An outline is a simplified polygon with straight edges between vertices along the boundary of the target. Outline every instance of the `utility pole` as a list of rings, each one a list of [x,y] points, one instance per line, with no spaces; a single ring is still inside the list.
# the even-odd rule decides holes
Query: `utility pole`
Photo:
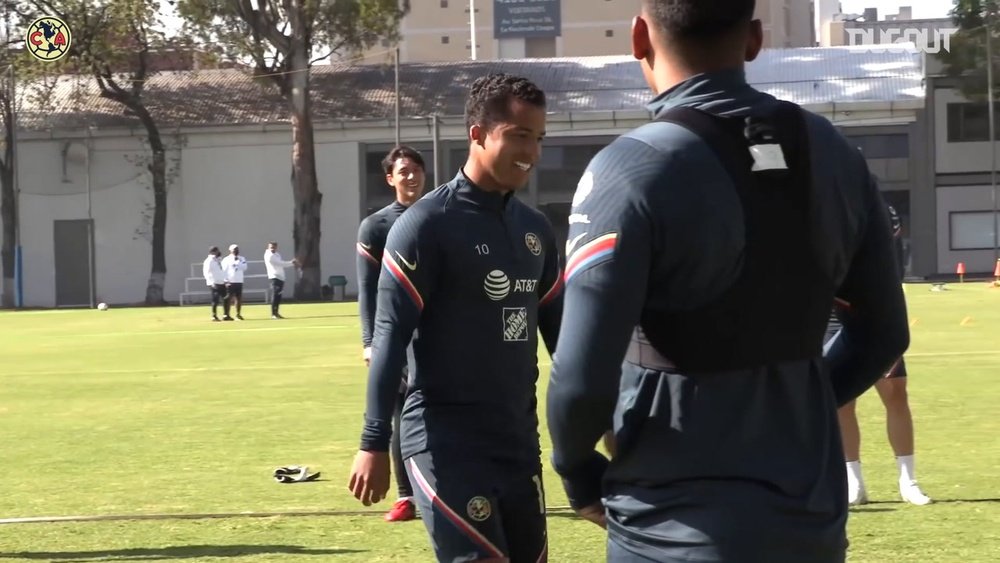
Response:
[[[471,60],[477,60],[477,45],[476,22],[476,15],[475,0],[469,0],[470,24],[471,48]]]
[[[394,51],[394,79],[395,83],[394,87],[395,95],[395,143],[397,147],[401,144],[400,121],[400,60],[400,48],[397,44]]]
[[[993,233],[994,265],[1000,258],[1000,246],[998,242],[1000,238],[998,231],[998,207],[996,173],[997,164],[994,97],[992,49],[991,7],[988,3],[984,19],[985,24],[986,42],[987,89],[988,99],[988,128],[990,141],[991,161],[991,195],[993,210]]]

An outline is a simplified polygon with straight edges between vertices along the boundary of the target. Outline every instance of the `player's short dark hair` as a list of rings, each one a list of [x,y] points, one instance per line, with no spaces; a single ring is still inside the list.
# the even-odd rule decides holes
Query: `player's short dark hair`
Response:
[[[720,37],[734,31],[740,26],[751,22],[757,0],[643,0],[645,7],[653,22],[673,40],[682,42],[689,41],[702,42]]]
[[[395,147],[389,151],[382,161],[382,166],[385,174],[391,174],[394,168],[395,162],[401,158],[408,158],[414,161],[422,170],[426,171],[425,161],[419,151],[409,146],[403,145]]]
[[[216,246],[211,246],[209,249],[209,254],[216,253],[221,253],[218,247]]]
[[[516,99],[540,108],[546,108],[546,98],[544,92],[532,82],[526,78],[503,73],[494,73],[478,78],[472,85],[465,107],[466,129],[477,124],[489,130],[496,124],[509,119],[509,107],[511,99]]]

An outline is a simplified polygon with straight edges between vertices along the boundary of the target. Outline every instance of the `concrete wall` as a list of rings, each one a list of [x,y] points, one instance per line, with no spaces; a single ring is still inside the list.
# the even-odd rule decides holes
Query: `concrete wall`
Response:
[[[277,240],[286,259],[293,255],[290,173],[290,132],[286,125],[243,127],[218,127],[163,132],[171,150],[169,160],[178,170],[169,187],[166,244],[167,275],[164,297],[176,302],[193,264],[202,262],[210,245],[238,243],[249,260],[261,260],[266,241]],[[151,264],[151,243],[135,233],[143,227],[142,212],[152,200],[148,175],[134,159],[144,151],[136,131],[99,131],[91,139],[90,181],[95,232],[96,290],[98,300],[113,303],[135,303],[143,301]],[[24,133],[19,142],[25,306],[55,306],[55,285],[53,220],[87,218],[85,131]],[[393,123],[376,121],[316,124],[317,171],[323,196],[321,254],[323,280],[336,273],[349,279],[348,294],[356,293],[354,243],[362,212],[364,157],[368,145],[383,146],[393,140]],[[549,115],[547,146],[598,136],[608,139],[648,122],[648,113],[642,109],[614,112]],[[905,119],[905,110],[823,105],[811,109],[845,125]],[[414,119],[401,124],[402,142],[429,144],[433,138],[432,120]],[[464,142],[465,130],[462,116],[440,119],[441,149]],[[448,170],[440,170],[440,181],[451,178],[460,162],[452,157]],[[296,274],[289,268],[289,291],[293,290]],[[68,142],[72,145],[64,159],[63,152]],[[201,289],[200,282],[194,281],[191,288]]]
[[[191,263],[203,261],[211,244],[224,248],[235,241],[249,260],[261,260],[267,240],[276,240],[285,258],[293,256],[289,133],[279,132],[187,133],[185,146],[171,153],[170,160],[179,169],[168,189],[166,248],[167,272],[164,297],[173,302],[184,289],[185,278],[191,275]],[[99,302],[128,303],[142,302],[151,266],[151,245],[142,234],[145,224],[141,213],[152,200],[149,176],[133,159],[143,151],[137,137],[110,134],[92,139],[90,178],[92,209],[95,226],[96,291]],[[24,301],[27,306],[54,306],[55,288],[53,220],[87,218],[86,169],[82,139],[71,149],[64,179],[62,151],[68,140],[25,140],[20,143],[19,168],[21,181],[22,241],[24,252]],[[347,274],[353,291],[354,241],[359,216],[359,143],[334,141],[317,134],[317,168],[320,190],[323,194],[321,260],[324,281],[329,274]],[[290,291],[295,285],[294,269],[288,269]],[[192,287],[200,290],[202,284],[195,282]]]
[[[964,262],[968,272],[992,272],[995,265],[994,249],[978,250],[951,250],[951,213],[965,211],[992,212],[993,208],[990,171],[992,166],[991,149],[995,151],[1000,165],[1000,143],[980,142],[948,142],[948,104],[966,102],[966,98],[957,90],[951,80],[943,78],[930,78],[927,83],[929,122],[932,127],[932,147],[934,198],[935,235],[937,254],[935,266],[938,274],[954,274],[958,262]]]
[[[969,273],[992,273],[995,262],[994,249],[970,250],[952,250],[951,245],[951,213],[967,211],[992,211],[991,187],[987,185],[939,186],[936,190],[937,201],[938,267],[940,273],[955,273],[958,262],[964,262]]]

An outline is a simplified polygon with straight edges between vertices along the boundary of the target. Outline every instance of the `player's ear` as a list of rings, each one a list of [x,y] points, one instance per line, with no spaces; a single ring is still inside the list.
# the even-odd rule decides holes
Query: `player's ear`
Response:
[[[647,59],[652,49],[651,39],[649,35],[649,28],[647,23],[641,15],[637,15],[632,19],[631,34],[631,50],[634,58],[641,61]]]
[[[393,176],[390,172],[389,174],[386,174],[385,178],[388,185],[393,186],[393,180],[392,182]]]
[[[746,62],[751,62],[757,58],[763,46],[763,35],[762,22],[758,18],[751,21],[748,39],[744,58]]]
[[[469,136],[470,142],[483,146],[485,141],[485,135],[486,133],[485,128],[478,124],[473,124],[469,130]]]

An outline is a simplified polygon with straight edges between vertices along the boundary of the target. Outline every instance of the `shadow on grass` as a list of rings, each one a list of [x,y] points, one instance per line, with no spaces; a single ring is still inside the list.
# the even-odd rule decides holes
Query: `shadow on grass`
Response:
[[[240,557],[250,555],[297,555],[318,556],[341,555],[361,552],[360,550],[311,548],[287,545],[195,545],[193,546],[173,546],[158,548],[140,548],[109,550],[53,552],[30,552],[0,553],[0,559],[18,559],[72,562],[77,563],[107,561],[148,561],[188,559],[207,557]]]

